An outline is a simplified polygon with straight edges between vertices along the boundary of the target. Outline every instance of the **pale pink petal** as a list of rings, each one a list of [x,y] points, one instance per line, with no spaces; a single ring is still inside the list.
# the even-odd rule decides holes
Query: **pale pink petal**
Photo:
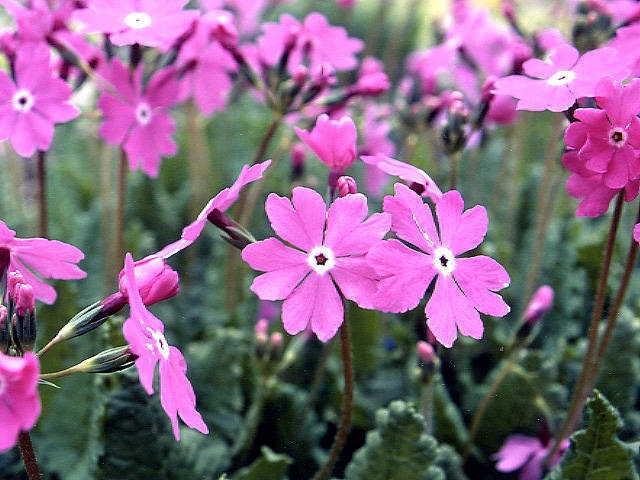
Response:
[[[151,351],[147,346],[151,341],[145,328],[137,319],[129,318],[123,323],[123,330],[124,338],[130,346],[131,352],[139,357],[134,361],[138,372],[139,380],[146,392],[150,395],[154,393],[153,383],[155,370],[159,357],[155,355],[155,351]]]
[[[441,200],[436,205],[436,210],[438,221],[440,234],[441,244],[451,250],[455,256],[470,250],[478,246],[483,240],[487,230],[488,220],[485,208],[480,206],[476,206],[468,210],[463,213],[464,203],[461,196],[456,190],[445,193]]]
[[[466,258],[456,258],[456,268],[452,274],[461,289],[476,309],[485,314],[501,317],[505,315],[511,310],[499,294],[493,293],[509,286],[510,280],[509,275],[501,265],[490,257],[481,256]]]
[[[543,448],[543,446],[539,439],[518,434],[509,436],[498,452],[493,456],[499,462],[495,465],[497,470],[503,472],[512,472],[524,466],[531,458],[534,454]]]
[[[336,264],[330,273],[344,297],[355,302],[362,308],[377,309],[377,297],[378,281],[379,277],[375,271],[367,262],[364,256],[354,256],[352,257],[340,257],[336,259]]]

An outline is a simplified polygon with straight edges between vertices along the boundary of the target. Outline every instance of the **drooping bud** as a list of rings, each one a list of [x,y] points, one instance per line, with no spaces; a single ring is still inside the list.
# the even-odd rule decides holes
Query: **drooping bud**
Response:
[[[340,176],[337,181],[337,188],[339,197],[343,197],[349,194],[353,194],[357,193],[357,186],[356,182],[352,177],[348,176]]]
[[[524,314],[524,318],[527,323],[532,324],[536,322],[552,307],[554,296],[554,291],[549,285],[543,285],[536,290],[529,303]]]
[[[135,270],[136,284],[139,288],[139,292],[143,302],[147,306],[149,306],[172,297],[176,295],[180,289],[178,273],[169,266],[164,258],[156,257],[148,257],[135,263]],[[119,276],[119,290],[123,295],[127,295],[126,286],[126,277],[123,269]]]
[[[304,173],[305,157],[305,149],[302,143],[294,143],[291,148],[291,181],[294,182],[302,178]]]
[[[207,217],[208,221],[209,221],[224,232],[227,236],[222,236],[223,239],[235,247],[241,250],[247,245],[256,241],[254,237],[246,230],[234,222],[223,212],[216,208],[214,208]]]
[[[469,113],[461,99],[454,99],[450,104],[446,113],[446,119],[441,131],[441,137],[444,147],[448,154],[454,154],[462,150],[466,144],[468,136],[468,127]]]
[[[130,351],[129,345],[112,348],[104,351],[83,361],[75,367],[79,372],[88,373],[111,373],[123,370],[133,365],[135,361],[138,357]]]
[[[439,365],[439,360],[436,355],[433,345],[425,341],[419,341],[416,345],[416,351],[418,362],[418,377],[421,383],[426,384],[431,380]]]

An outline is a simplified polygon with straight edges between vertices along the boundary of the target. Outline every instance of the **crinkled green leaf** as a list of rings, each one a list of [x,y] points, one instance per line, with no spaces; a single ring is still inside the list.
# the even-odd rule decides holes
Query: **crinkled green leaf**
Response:
[[[251,464],[250,466],[243,469],[233,476],[233,480],[284,480],[287,469],[292,462],[290,456],[275,453],[270,448],[263,446],[261,450],[262,456]]]
[[[571,444],[559,465],[547,476],[545,480],[637,480],[638,476],[633,464],[633,458],[637,453],[637,447],[628,445],[618,439],[617,434],[622,427],[622,422],[617,411],[597,389],[586,405],[586,419],[587,427],[574,433],[570,438]]]
[[[379,410],[376,415],[376,429],[367,433],[365,445],[359,450],[355,454],[345,473],[346,480],[431,480],[444,479],[445,475],[442,469],[436,466],[438,455],[438,445],[436,440],[425,432],[426,427],[424,418],[416,412],[413,406],[402,401],[398,400],[391,403],[388,408]]]

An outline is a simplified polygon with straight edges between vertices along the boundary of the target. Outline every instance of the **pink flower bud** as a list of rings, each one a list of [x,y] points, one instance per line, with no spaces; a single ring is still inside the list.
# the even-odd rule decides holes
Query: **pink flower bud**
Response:
[[[433,363],[435,358],[435,351],[433,347],[430,343],[423,341],[419,341],[416,346],[417,355],[421,362],[422,362],[426,365]]]
[[[15,292],[18,284],[24,284],[24,279],[22,275],[19,271],[12,271],[7,274],[7,291],[10,298],[15,298]]]
[[[152,305],[163,300],[169,299],[177,294],[179,290],[179,278],[178,273],[167,264],[164,258],[156,257],[149,257],[142,260],[135,262],[135,270],[136,284],[143,302],[147,306]],[[127,285],[125,272],[122,270],[119,276],[119,290],[123,295],[127,295]]]
[[[16,305],[16,310],[19,316],[23,316],[28,313],[32,313],[35,309],[35,294],[33,288],[30,284],[21,283],[16,285],[14,292],[14,296]]]
[[[343,197],[349,194],[353,194],[357,193],[357,188],[356,181],[352,177],[348,176],[340,176],[337,181],[337,185],[338,193],[339,197]]]
[[[553,303],[554,293],[553,289],[549,286],[543,285],[535,292],[526,309],[524,316],[525,321],[530,325],[538,321],[551,307]]]
[[[267,319],[265,318],[260,318],[256,323],[255,327],[254,328],[254,332],[256,336],[261,335],[266,335],[267,331],[268,331],[269,323]]]
[[[283,343],[283,337],[282,333],[278,332],[273,332],[270,337],[270,341],[272,348],[276,349],[280,349],[282,347]]]

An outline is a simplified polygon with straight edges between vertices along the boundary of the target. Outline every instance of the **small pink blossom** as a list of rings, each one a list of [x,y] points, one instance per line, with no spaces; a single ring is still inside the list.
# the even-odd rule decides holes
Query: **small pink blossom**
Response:
[[[372,247],[367,256],[367,261],[381,277],[377,302],[378,309],[389,312],[403,312],[416,307],[435,277],[435,288],[425,307],[428,327],[440,343],[450,348],[456,339],[458,330],[464,335],[479,339],[483,337],[483,325],[478,312],[495,316],[505,316],[511,309],[496,292],[508,286],[511,280],[504,268],[494,260],[482,255],[464,258],[459,255],[475,248],[482,242],[487,230],[487,214],[483,207],[477,206],[463,212],[464,205],[461,195],[455,190],[445,193],[436,204],[437,228],[429,207],[418,194],[402,184],[395,184],[395,197],[387,196],[384,200],[384,211],[392,215],[392,229],[400,239],[415,247],[411,248],[397,239],[383,241]]]
[[[37,277],[33,272],[44,278],[65,279],[78,279],[86,277],[86,273],[75,265],[85,257],[80,250],[73,246],[59,241],[42,238],[33,238],[25,239],[15,238],[16,232],[8,228],[4,222],[0,221],[0,264],[2,264],[2,257],[8,254],[9,262],[6,268],[10,271],[19,271],[24,276],[24,281],[32,286],[37,299],[49,304],[55,303],[56,291]]]
[[[142,260],[134,262],[135,280],[138,287],[138,292],[145,306],[149,306],[172,297],[176,295],[179,291],[179,278],[178,273],[169,266],[164,258],[153,256],[149,256]],[[122,295],[128,296],[127,291],[127,280],[124,269],[119,274],[119,290]]]
[[[155,73],[144,88],[142,84],[143,64],[139,65],[132,75],[123,63],[118,59],[113,59],[104,77],[117,92],[113,93],[107,88],[97,103],[104,116],[104,120],[99,130],[100,136],[109,143],[116,145],[122,145],[127,155],[130,168],[134,170],[140,167],[150,178],[158,175],[161,156],[170,156],[176,153],[178,147],[170,136],[176,131],[176,126],[167,109],[178,100],[178,84],[175,79],[175,67],[169,67]]]
[[[15,68],[15,82],[5,71],[0,71],[0,140],[9,139],[14,150],[22,157],[31,157],[37,150],[46,151],[51,145],[54,134],[54,124],[67,122],[78,116],[79,110],[69,103],[71,87],[54,75],[50,66],[50,54],[45,44],[29,42],[21,45],[16,53]]]
[[[83,31],[90,33],[107,33],[112,43],[119,46],[137,44],[152,47],[156,47],[163,51],[167,51],[173,45],[174,41],[184,33],[200,13],[196,10],[182,10],[189,0],[121,0],[117,1],[107,0],[88,0],[86,8],[76,11],[74,18],[83,25]]]
[[[21,431],[29,431],[35,424],[41,412],[41,404],[37,389],[40,367],[38,359],[32,352],[25,352],[24,357],[13,357],[0,352],[0,426],[0,452],[7,451],[15,445]]]
[[[334,336],[344,320],[344,312],[341,294],[364,308],[372,308],[378,277],[365,260],[365,255],[371,246],[380,241],[389,229],[390,220],[386,214],[376,213],[367,218],[367,199],[361,194],[352,194],[336,199],[327,210],[324,200],[316,191],[303,187],[293,189],[292,200],[272,193],[267,197],[266,212],[276,233],[291,246],[274,237],[248,245],[242,250],[242,258],[253,268],[264,273],[255,278],[250,288],[261,300],[283,300],[282,317],[285,330],[293,335],[305,330],[308,325],[321,341],[326,342]]]
[[[522,469],[519,475],[519,480],[541,480],[544,474],[543,467],[543,463],[553,445],[553,440],[545,444],[538,438],[515,434],[508,437],[498,452],[494,455],[494,459],[499,461],[496,465],[496,469],[501,472],[512,472],[521,468]],[[549,468],[552,469],[558,464],[569,445],[569,441],[565,439],[560,445],[560,447],[549,463]]]
[[[311,132],[295,127],[294,129],[298,136],[317,156],[320,160],[332,169],[336,169],[343,170],[354,162],[356,155],[357,130],[353,121],[350,117],[345,116],[337,120],[330,119],[327,114],[322,114],[317,118],[315,127]]]
[[[127,253],[125,262],[126,286],[128,292],[130,309],[130,315],[123,325],[123,333],[131,348],[131,352],[138,356],[135,363],[138,370],[141,384],[149,395],[154,393],[153,382],[156,366],[159,362],[160,378],[160,391],[161,403],[163,408],[171,420],[175,439],[180,441],[180,433],[178,421],[178,416],[190,427],[206,434],[208,429],[201,416],[195,409],[196,400],[194,390],[186,375],[187,366],[183,356],[177,348],[169,345],[164,336],[164,324],[145,307],[139,293],[139,288],[136,282],[135,267],[131,255]]]

